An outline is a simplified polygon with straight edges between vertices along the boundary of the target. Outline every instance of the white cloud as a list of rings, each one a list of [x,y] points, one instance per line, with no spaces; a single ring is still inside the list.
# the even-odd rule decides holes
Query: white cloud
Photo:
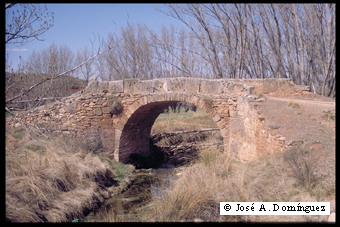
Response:
[[[7,48],[6,51],[22,51],[20,52],[24,51],[28,51],[28,49],[24,48],[18,49],[20,48],[11,48],[13,49]]]

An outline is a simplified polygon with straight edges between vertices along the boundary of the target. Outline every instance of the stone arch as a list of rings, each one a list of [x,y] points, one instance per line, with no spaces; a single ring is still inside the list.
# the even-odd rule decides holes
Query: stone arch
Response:
[[[224,144],[224,150],[227,151],[228,137],[229,137],[226,133],[222,133],[222,127],[225,127],[227,123],[217,122],[214,118],[217,110],[213,108],[209,109],[205,100],[207,98],[212,98],[208,95],[182,93],[165,93],[161,94],[155,94],[142,96],[124,111],[123,115],[117,125],[115,135],[115,144],[114,159],[117,161],[123,162],[133,153],[138,153],[147,156],[149,151],[149,141],[151,129],[155,121],[160,114],[163,113],[164,109],[173,104],[180,101],[191,103],[201,108],[215,121],[218,128],[220,129]]]

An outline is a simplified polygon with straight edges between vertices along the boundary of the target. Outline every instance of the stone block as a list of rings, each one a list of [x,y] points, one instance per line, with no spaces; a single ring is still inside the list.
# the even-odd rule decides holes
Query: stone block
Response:
[[[153,93],[154,89],[153,87],[154,85],[154,81],[152,80],[144,80],[140,81],[140,89],[139,87],[140,94],[146,94]]]
[[[98,116],[102,115],[102,111],[101,108],[94,108],[93,110],[93,114],[98,115]]]
[[[201,82],[201,93],[206,94],[220,94],[221,92],[221,88],[222,84],[217,81],[219,80],[214,80],[202,79]]]
[[[185,79],[187,78],[167,78],[166,81],[167,84],[166,85],[168,91],[171,92],[184,92],[185,90]]]
[[[98,84],[97,92],[102,93],[100,92],[105,92],[106,90],[106,93],[109,88],[109,81],[102,81],[99,83]]]
[[[218,114],[220,114],[222,116],[228,116],[229,114],[229,106],[227,105],[222,105],[218,106],[217,110]]]
[[[153,93],[163,93],[167,92],[166,79],[164,78],[159,78],[161,79],[156,79],[152,80],[153,82]]]
[[[102,119],[101,121],[101,125],[105,126],[108,125],[112,125],[113,124],[112,119]]]
[[[85,89],[85,91],[83,92],[88,93],[96,93],[97,91],[98,86],[99,82],[97,81],[93,80],[91,81],[90,81]]]
[[[124,80],[123,81],[123,85],[124,93],[127,94],[139,94],[140,92],[140,80],[138,79],[126,79]]]
[[[110,107],[103,107],[102,110],[103,113],[106,114],[110,113],[111,109],[110,111]]]
[[[66,112],[65,108],[60,108],[59,111],[59,113],[64,114]]]
[[[201,80],[200,79],[192,78],[187,78],[185,84],[185,92],[193,93],[197,93],[199,92]]]
[[[220,120],[221,119],[219,115],[217,113],[212,119],[216,122]]]
[[[243,86],[247,91],[249,95],[255,95],[255,88],[252,86],[243,85]]]
[[[109,83],[108,87],[109,93],[113,94],[116,93],[122,93],[124,92],[123,85],[123,80],[118,80],[120,81],[109,81]]]

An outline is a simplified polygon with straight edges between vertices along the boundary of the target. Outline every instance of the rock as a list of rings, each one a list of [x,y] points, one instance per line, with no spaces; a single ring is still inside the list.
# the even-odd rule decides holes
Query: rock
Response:
[[[262,102],[267,100],[263,97],[260,98],[256,100],[258,102]]]
[[[203,220],[201,219],[196,219],[198,218],[194,219],[194,222],[203,222]]]
[[[63,108],[60,108],[59,111],[59,113],[63,114],[64,113],[67,111]]]
[[[98,116],[102,115],[102,111],[101,108],[95,108],[94,107],[93,112],[95,115],[100,115]]]
[[[286,145],[289,146],[298,146],[304,143],[303,142],[302,140],[288,140],[287,142],[286,140]]]
[[[277,125],[268,125],[268,128],[273,129],[279,129],[281,127]]]
[[[259,117],[258,117],[260,121],[266,120],[264,119],[266,118],[260,115]]]
[[[220,120],[221,119],[219,115],[217,113],[212,119],[216,122]]]

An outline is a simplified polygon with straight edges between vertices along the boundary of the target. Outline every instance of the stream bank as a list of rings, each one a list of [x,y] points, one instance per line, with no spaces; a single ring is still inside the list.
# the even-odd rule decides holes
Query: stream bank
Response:
[[[165,165],[164,165],[156,169],[155,168],[143,169],[136,169],[132,174],[133,179],[127,189],[118,194],[114,198],[106,199],[99,209],[90,213],[79,221],[83,222],[113,222],[138,221],[140,215],[147,211],[151,202],[161,196],[162,190],[169,187],[170,183],[178,178],[178,172],[181,171],[181,167],[175,168]]]

